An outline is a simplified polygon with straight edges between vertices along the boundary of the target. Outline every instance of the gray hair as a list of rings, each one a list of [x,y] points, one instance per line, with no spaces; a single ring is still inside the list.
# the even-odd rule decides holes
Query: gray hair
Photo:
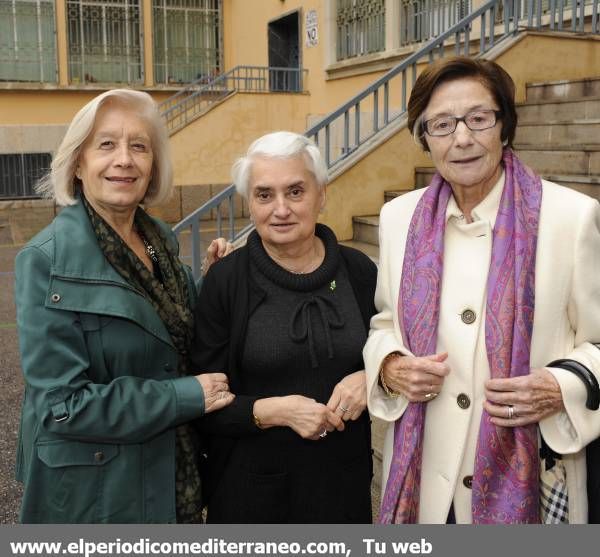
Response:
[[[311,139],[297,133],[286,131],[279,131],[264,135],[251,144],[245,156],[236,160],[232,167],[231,174],[238,193],[248,199],[248,188],[253,159],[258,157],[287,159],[302,156],[305,161],[307,168],[314,176],[318,186],[322,190],[328,182],[328,173],[326,165],[319,150]]]
[[[168,200],[173,190],[172,176],[173,177],[168,135],[165,124],[152,97],[148,93],[126,89],[113,89],[105,92],[97,96],[80,109],[73,119],[52,161],[50,172],[40,180],[36,189],[42,196],[54,200],[58,206],[68,206],[76,203],[75,193],[80,181],[75,175],[81,150],[93,130],[98,111],[103,106],[113,102],[118,106],[130,108],[147,123],[152,146],[153,160],[152,177],[142,203],[146,205],[158,205]]]

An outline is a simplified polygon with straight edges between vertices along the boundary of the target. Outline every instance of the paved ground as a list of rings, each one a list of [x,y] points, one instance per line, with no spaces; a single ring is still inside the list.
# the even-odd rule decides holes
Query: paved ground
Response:
[[[12,246],[0,245],[0,406],[0,460],[0,523],[17,523],[21,494],[21,486],[14,478],[14,462],[23,386],[19,359],[14,300],[14,258],[19,248]],[[373,509],[376,514],[379,504],[379,488],[373,487]],[[183,238],[182,244],[190,243]]]
[[[0,246],[0,404],[0,480],[0,523],[13,523],[17,521],[19,504],[21,495],[21,487],[14,479],[14,466],[16,443],[23,386],[19,360],[17,336],[15,322],[15,312],[13,292],[14,274],[14,257],[19,249],[12,246]]]

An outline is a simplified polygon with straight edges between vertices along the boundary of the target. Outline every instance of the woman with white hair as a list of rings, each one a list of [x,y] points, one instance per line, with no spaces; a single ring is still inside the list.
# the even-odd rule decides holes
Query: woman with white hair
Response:
[[[210,435],[208,441],[208,523],[371,523],[370,481],[371,473],[370,421],[366,408],[365,371],[361,352],[374,310],[373,300],[377,269],[370,259],[358,251],[339,245],[333,232],[316,220],[325,203],[326,168],[317,147],[306,137],[290,132],[274,132],[256,140],[243,157],[234,164],[232,174],[238,190],[248,201],[251,216],[256,226],[245,246],[214,265],[207,274],[201,290],[196,319],[197,337],[194,360],[201,369],[224,369],[236,398],[225,410],[202,419],[202,426]]]
[[[177,241],[169,228],[140,208],[164,202],[172,191],[172,173],[166,129],[154,102],[148,94],[129,90],[112,90],[95,97],[76,114],[52,163],[51,172],[40,188],[64,208],[49,226],[32,239],[16,258],[16,303],[22,367],[26,384],[17,458],[17,478],[25,483],[20,520],[38,523],[93,523],[202,522],[197,439],[187,422],[226,406],[233,399],[224,373],[195,374],[189,356],[194,330],[195,286],[188,268],[179,262]],[[213,260],[224,248],[223,241],[212,246],[210,255]]]

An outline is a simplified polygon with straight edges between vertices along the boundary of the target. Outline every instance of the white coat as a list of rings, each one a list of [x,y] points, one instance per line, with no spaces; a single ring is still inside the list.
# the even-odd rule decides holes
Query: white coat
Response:
[[[427,404],[424,439],[419,517],[419,523],[444,523],[453,500],[457,523],[471,523],[471,492],[467,477],[473,475],[475,450],[484,399],[484,382],[490,375],[484,339],[486,287],[492,247],[492,232],[504,183],[504,174],[489,194],[472,212],[474,222],[466,224],[453,197],[449,201],[446,217],[444,265],[441,289],[437,352],[447,352],[451,372],[445,379],[440,395]],[[558,358],[574,359],[585,365],[600,379],[600,350],[592,344],[600,342],[600,205],[593,198],[543,180],[535,272],[535,311],[530,359],[532,368],[542,367]],[[401,417],[408,403],[404,397],[390,398],[378,384],[380,367],[385,356],[394,351],[411,354],[403,342],[398,321],[398,295],[408,229],[414,209],[425,190],[421,189],[399,197],[383,206],[380,219],[380,263],[375,301],[378,312],[372,319],[370,334],[364,350],[367,379],[368,408],[371,414],[390,423],[384,441],[382,486],[385,490],[393,448],[394,422]],[[571,523],[587,523],[585,445],[600,435],[600,412],[586,409],[586,388],[579,378],[564,369],[549,368],[559,382],[566,410],[540,422],[541,434],[552,449],[564,455],[569,495],[569,518]],[[460,317],[465,308],[475,311],[475,323],[465,324]]]

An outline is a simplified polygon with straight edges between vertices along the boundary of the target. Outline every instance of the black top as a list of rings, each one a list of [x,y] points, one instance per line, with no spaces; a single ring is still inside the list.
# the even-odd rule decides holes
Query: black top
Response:
[[[258,429],[252,421],[252,407],[256,398],[301,394],[326,404],[334,387],[345,375],[364,368],[362,354],[370,317],[375,311],[373,304],[376,270],[372,262],[360,252],[339,246],[331,230],[318,224],[317,233],[325,245],[325,258],[321,266],[312,273],[301,275],[291,273],[280,267],[267,255],[257,234],[251,235],[246,246],[212,267],[203,284],[197,313],[198,339],[195,361],[198,369],[227,371],[236,400],[232,405],[201,420],[201,425],[209,434],[208,520],[212,522],[370,522],[370,492],[371,462],[369,418],[366,411],[357,422],[348,422],[344,432],[333,432],[320,441],[304,440],[290,428]]]

